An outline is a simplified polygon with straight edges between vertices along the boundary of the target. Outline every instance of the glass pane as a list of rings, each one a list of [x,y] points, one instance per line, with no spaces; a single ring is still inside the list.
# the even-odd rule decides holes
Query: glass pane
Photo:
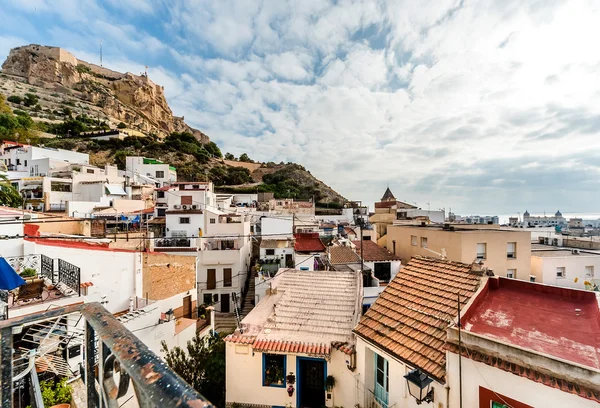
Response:
[[[376,372],[377,374],[377,378],[376,380],[378,385],[384,386],[384,375],[383,371],[382,371],[378,369]]]
[[[377,361],[377,369],[379,370],[383,370],[384,368],[384,358],[378,355],[376,355]]]

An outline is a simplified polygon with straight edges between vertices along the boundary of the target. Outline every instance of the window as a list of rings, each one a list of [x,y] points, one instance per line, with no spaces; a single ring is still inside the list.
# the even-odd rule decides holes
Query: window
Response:
[[[27,160],[24,160],[24,165],[26,168],[27,164]]]
[[[190,224],[190,218],[188,217],[180,217],[179,220],[179,224]]]
[[[216,269],[207,269],[207,289],[215,289],[216,287]]]
[[[212,304],[212,294],[208,293],[204,293],[206,294],[203,294],[203,304],[208,305]]]
[[[387,406],[388,401],[389,385],[389,368],[388,361],[380,355],[376,354],[375,355],[376,362],[375,367],[375,387],[374,392],[377,402],[383,406]]]
[[[192,197],[193,196],[181,196],[181,205],[192,205],[193,200]]]
[[[286,355],[272,354],[263,354],[263,386],[280,387],[285,388],[286,363]]]
[[[509,406],[502,403],[500,403],[495,401],[491,401],[491,408],[509,408]]]
[[[516,269],[507,269],[507,272],[506,277],[509,278],[514,279],[516,275]]]
[[[424,248],[428,248],[428,239],[425,237],[421,237],[421,247]]]
[[[218,303],[219,301],[219,294],[214,294],[213,297],[213,303]]]
[[[417,236],[411,236],[411,244],[412,246],[416,246],[418,245],[418,241]]]
[[[556,271],[557,278],[566,278],[566,267],[558,267],[557,266]]]
[[[155,176],[157,178],[164,178],[164,171],[156,171]]]
[[[266,249],[266,255],[275,255],[275,249]]]
[[[20,165],[20,159],[17,158],[16,161],[16,165]]]
[[[530,282],[531,282],[535,283],[536,277],[537,276],[531,275],[530,276]]]
[[[165,192],[163,191],[158,191],[157,194],[157,198],[165,198]]]
[[[86,173],[89,174],[95,174],[95,173],[94,169],[86,169]]]
[[[162,208],[164,209],[157,209],[157,216],[161,217],[166,215],[166,209]]]
[[[594,276],[594,266],[586,266],[585,269],[585,277],[590,277],[590,278]]]
[[[216,223],[216,219],[214,218],[210,218],[210,224],[215,224]]]
[[[224,268],[223,271],[223,283],[224,287],[231,287],[232,285],[232,269],[230,268]]]
[[[224,250],[230,250],[235,249],[235,241],[233,240],[225,240],[221,241],[221,248]]]
[[[508,242],[507,245],[507,258],[513,259],[516,258],[516,242]]]
[[[380,280],[380,282],[387,283],[390,281],[391,277],[391,266],[390,262],[378,262],[374,264],[374,273],[376,278]]]
[[[486,259],[486,247],[487,247],[486,243],[478,243],[477,246],[477,259]]]
[[[67,192],[71,192],[71,184],[68,184],[56,182],[51,182],[51,191]]]

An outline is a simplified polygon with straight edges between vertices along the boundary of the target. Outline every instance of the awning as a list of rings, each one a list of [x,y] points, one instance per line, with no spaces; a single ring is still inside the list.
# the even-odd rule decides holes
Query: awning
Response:
[[[15,271],[8,263],[4,258],[0,258],[0,289],[5,290],[12,290],[20,286],[25,284],[25,282]]]
[[[109,195],[117,195],[126,196],[127,194],[124,190],[122,186],[113,184],[107,184],[105,187]]]
[[[216,234],[212,236],[211,239],[216,240],[230,240],[237,239],[241,236],[238,234]]]

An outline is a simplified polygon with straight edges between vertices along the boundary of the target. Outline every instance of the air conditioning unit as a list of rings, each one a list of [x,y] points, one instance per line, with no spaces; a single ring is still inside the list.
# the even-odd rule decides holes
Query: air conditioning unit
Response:
[[[174,209],[181,209],[181,205],[174,205]]]
[[[573,249],[572,252],[573,255],[579,255],[580,253],[581,252],[577,249]]]
[[[193,205],[191,206],[192,210],[197,210],[198,209],[198,205]]]
[[[182,207],[185,211],[186,210],[188,209],[188,205],[182,205]]]

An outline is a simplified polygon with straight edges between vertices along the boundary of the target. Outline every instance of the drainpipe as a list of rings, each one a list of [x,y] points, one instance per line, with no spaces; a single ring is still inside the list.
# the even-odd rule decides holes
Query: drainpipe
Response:
[[[212,306],[210,306],[205,309],[210,311],[210,315],[211,331],[212,335],[216,334],[215,333],[215,308]]]
[[[129,302],[129,312],[133,312],[134,310],[134,298],[132,297],[130,297]]]
[[[393,245],[393,254],[396,255],[396,240],[394,240],[392,241]]]

